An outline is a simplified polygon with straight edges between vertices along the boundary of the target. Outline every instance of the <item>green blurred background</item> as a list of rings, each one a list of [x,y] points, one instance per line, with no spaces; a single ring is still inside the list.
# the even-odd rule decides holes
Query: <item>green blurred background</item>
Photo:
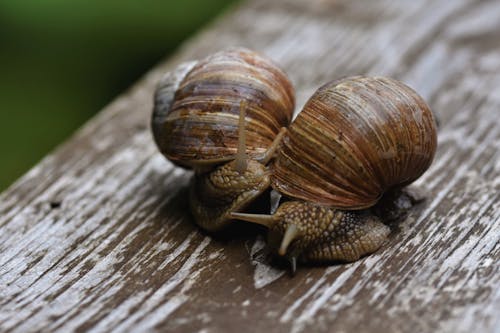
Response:
[[[0,0],[0,192],[8,186],[93,115],[174,49],[187,37],[230,6],[236,0],[212,0],[154,1],[110,0],[106,1],[88,0]]]

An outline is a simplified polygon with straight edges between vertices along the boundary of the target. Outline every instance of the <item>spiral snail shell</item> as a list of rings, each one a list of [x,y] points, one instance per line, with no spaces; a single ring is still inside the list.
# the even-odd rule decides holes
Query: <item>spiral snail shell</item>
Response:
[[[274,215],[232,214],[233,218],[267,225],[273,234],[278,234],[281,239],[280,245],[275,245],[280,255],[286,255],[308,261],[354,260],[379,248],[389,233],[389,229],[376,218],[360,210],[373,206],[387,191],[410,184],[423,174],[431,164],[436,150],[437,140],[435,120],[431,111],[422,98],[405,84],[390,78],[357,76],[334,81],[324,85],[316,91],[290,126],[281,143],[274,162],[271,182],[274,189],[293,201],[282,204]]]
[[[242,210],[270,186],[270,173],[267,166],[284,132],[284,128],[290,123],[294,108],[294,93],[290,79],[269,59],[245,48],[232,48],[211,55],[202,60],[183,64],[163,78],[157,87],[152,120],[153,136],[160,151],[171,161],[180,166],[194,169],[195,173],[190,189],[190,204],[192,213],[197,224],[206,230],[216,231],[226,226],[230,220],[228,212]]]
[[[246,152],[250,158],[262,157],[275,139],[282,127],[287,127],[291,120],[294,108],[294,92],[291,83],[284,72],[267,58],[255,52],[242,48],[232,48],[211,55],[201,61],[189,63],[179,68],[176,74],[169,73],[157,86],[152,122],[153,136],[161,152],[171,161],[178,165],[204,171],[224,162],[235,158],[238,146],[240,104],[242,100],[246,101]]]
[[[383,194],[392,187],[408,185],[422,175],[432,162],[436,150],[437,140],[435,124],[432,112],[421,97],[405,84],[390,78],[357,76],[332,82],[320,87],[306,104],[303,110],[294,121],[283,139],[281,148],[278,152],[274,166],[272,185],[277,191],[290,197],[338,208],[353,209],[360,209],[373,206]]]

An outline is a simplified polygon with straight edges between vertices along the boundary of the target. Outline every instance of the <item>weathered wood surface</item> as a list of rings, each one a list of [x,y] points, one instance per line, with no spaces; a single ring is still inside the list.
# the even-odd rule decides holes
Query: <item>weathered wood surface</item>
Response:
[[[500,1],[431,0],[425,1],[278,1],[258,0],[243,3],[190,41],[169,61],[159,66],[0,196],[0,331],[9,332],[91,330],[95,332],[124,331],[142,332],[151,331],[250,332],[254,331],[417,332],[491,332],[500,330],[499,218],[500,212]],[[182,61],[198,58],[230,45],[242,45],[262,51],[280,63],[295,81],[300,107],[315,88],[327,80],[353,74],[381,74],[401,79],[423,94],[441,120],[438,155],[431,169],[416,185],[427,192],[429,200],[413,209],[407,218],[392,227],[391,239],[375,254],[351,264],[322,267],[301,267],[294,278],[269,263],[262,236],[255,232],[231,240],[211,238],[193,226],[186,205],[186,187],[190,174],[174,167],[157,153],[148,128],[153,88],[162,73]]]

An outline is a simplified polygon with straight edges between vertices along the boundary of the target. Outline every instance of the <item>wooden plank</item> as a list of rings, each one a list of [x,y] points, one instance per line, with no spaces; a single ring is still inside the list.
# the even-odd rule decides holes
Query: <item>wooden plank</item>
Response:
[[[153,331],[250,332],[262,330],[302,332],[311,331],[432,332],[495,332],[500,328],[500,275],[498,270],[500,227],[500,92],[500,1],[458,0],[396,1],[272,1],[259,0],[245,2],[187,43],[171,60],[158,66],[0,196],[0,330],[6,332],[91,330],[95,332],[124,331]],[[391,238],[378,252],[355,263],[325,267],[300,267],[294,278],[270,262],[261,233],[250,228],[231,238],[207,236],[193,225],[186,204],[186,189],[190,174],[169,164],[156,150],[149,131],[152,91],[161,74],[180,62],[201,57],[231,45],[241,45],[264,52],[286,68],[296,87],[300,106],[322,82],[347,75],[362,74],[381,74],[404,80],[426,98],[441,121],[437,158],[428,173],[415,185],[428,193],[428,200],[412,210],[408,217],[392,226]]]

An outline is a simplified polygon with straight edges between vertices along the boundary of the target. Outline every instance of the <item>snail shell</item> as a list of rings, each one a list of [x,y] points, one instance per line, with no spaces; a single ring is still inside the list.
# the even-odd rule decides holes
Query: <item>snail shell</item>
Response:
[[[161,152],[170,160],[178,165],[199,170],[211,169],[215,165],[233,159],[237,151],[238,141],[238,120],[241,100],[247,100],[246,128],[247,155],[255,159],[264,154],[282,127],[286,127],[290,123],[294,108],[294,94],[291,82],[283,72],[267,58],[252,51],[241,48],[232,48],[214,54],[200,61],[183,65],[175,73],[167,75],[160,83],[155,94],[155,103],[152,120],[153,136]]]
[[[422,98],[414,91],[403,83],[390,78],[357,76],[326,83],[310,98],[285,135],[275,161],[272,183],[274,189],[289,197],[332,207],[355,210],[373,206],[385,192],[392,188],[404,186],[412,182],[422,175],[431,164],[436,150],[437,140],[435,120],[431,111]]]

